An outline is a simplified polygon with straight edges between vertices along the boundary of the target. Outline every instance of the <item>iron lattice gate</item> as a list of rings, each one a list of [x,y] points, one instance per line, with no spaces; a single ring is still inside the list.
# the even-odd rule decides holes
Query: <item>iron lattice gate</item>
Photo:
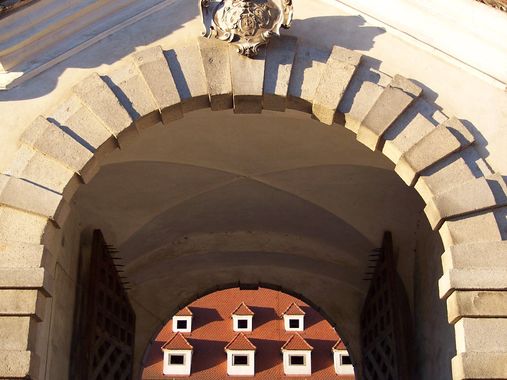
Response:
[[[135,314],[130,304],[123,284],[114,261],[114,249],[106,244],[101,232],[94,230],[89,255],[81,253],[80,262],[80,276],[76,300],[75,327],[73,339],[73,347],[74,351],[71,358],[70,378],[81,380],[131,380],[134,344]]]
[[[383,246],[377,253],[375,270],[361,315],[361,337],[363,361],[362,372],[365,380],[403,380],[410,379],[410,352],[408,347],[410,328],[410,312],[404,289],[396,271],[395,261],[393,256],[392,235],[387,231],[384,236]]]

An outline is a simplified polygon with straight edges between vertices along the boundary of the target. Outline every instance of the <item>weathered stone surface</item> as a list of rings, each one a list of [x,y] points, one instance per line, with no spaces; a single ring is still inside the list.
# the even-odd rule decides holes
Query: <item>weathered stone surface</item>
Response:
[[[148,48],[134,54],[133,58],[138,68],[147,84],[160,111],[162,120],[166,125],[173,121],[183,117],[183,112],[181,104],[181,99],[171,72],[163,52],[160,46]]]
[[[48,223],[48,218],[26,212],[9,207],[0,205],[0,241],[7,241],[22,242],[40,244],[43,238],[46,227]]]
[[[12,350],[16,351],[17,350],[21,351],[30,350],[33,348],[36,335],[37,322],[34,318],[26,316],[0,316],[0,351]]]
[[[444,274],[439,281],[439,292],[442,299],[448,298],[453,291],[458,290],[507,290],[507,268],[494,268],[455,269],[452,269],[444,273]]]
[[[273,39],[267,47],[263,91],[263,108],[269,110],[282,112],[286,110],[287,106],[287,98],[290,78],[297,47],[297,39],[289,36],[281,36],[278,38]]]
[[[447,117],[437,110],[436,106],[427,102],[425,99],[417,98],[411,105],[393,124],[386,132],[384,136],[384,143],[382,151],[395,165],[399,160],[401,156],[409,150],[418,142],[435,129],[437,123],[442,123],[446,121]]]
[[[8,269],[11,268],[35,268],[44,267],[49,273],[53,273],[56,261],[54,256],[47,248],[42,245],[25,243],[10,241],[0,241],[0,256],[3,260],[0,260],[0,268]]]
[[[138,130],[146,129],[161,121],[159,109],[143,77],[139,72],[135,63],[129,61],[106,76],[105,80],[113,92],[133,119]]]
[[[316,119],[327,125],[332,125],[334,121],[336,112],[342,99],[357,68],[360,63],[362,55],[354,51],[337,46],[336,45],[333,49],[325,67],[316,90],[315,96],[313,102],[312,112]]]
[[[44,314],[44,312],[46,297],[37,290],[9,289],[0,289],[0,316],[24,316],[22,315],[34,316],[39,322]]]
[[[111,89],[96,72],[82,81],[74,87],[74,92],[80,100],[105,126],[117,139],[120,145],[127,142],[132,139],[132,134],[137,135],[135,128],[130,128],[133,124],[133,120],[127,111],[122,105]]]
[[[210,106],[207,82],[203,66],[201,63],[201,57],[198,44],[178,47],[165,52],[168,63],[179,94],[183,102],[182,107],[184,113],[208,107]]]
[[[456,341],[456,345],[457,353],[476,352],[502,352],[507,353],[507,319],[501,318],[464,318],[455,323]]]
[[[67,167],[43,154],[25,145],[21,145],[10,164],[4,173],[11,176],[27,180],[40,186],[62,194],[74,175],[76,174]]]
[[[29,182],[18,179],[14,177],[9,177],[4,175],[0,175],[0,203],[15,208],[28,211],[39,215],[48,217],[54,220],[58,225],[62,225],[67,215],[61,195],[35,185]]]
[[[456,291],[451,294],[447,300],[448,319],[451,324],[456,323],[460,318],[467,317],[486,317],[501,318],[507,316],[507,292],[495,291]]]
[[[325,69],[326,63],[330,55],[330,52],[306,45],[300,44],[299,43],[293,65],[289,84],[288,95],[288,108],[308,113],[312,113],[312,106],[316,91],[318,85]]]
[[[49,118],[68,134],[90,151],[100,160],[103,156],[111,152],[119,146],[115,136],[104,124],[101,120],[96,117],[79,99],[76,95],[71,95],[67,100],[63,102]]]
[[[456,380],[501,379],[507,379],[507,352],[468,352],[466,353],[460,353],[452,359],[452,365],[453,379]]]
[[[219,41],[205,38],[199,38],[199,47],[203,66],[207,82],[209,97],[211,105],[211,110],[214,111],[229,109],[233,107],[232,87],[231,74],[231,69],[229,57],[229,47]]]
[[[408,184],[413,186],[417,178],[418,174],[440,160],[470,145],[474,142],[474,138],[462,123],[457,118],[452,118],[436,128],[417,143],[408,151],[402,155],[395,168],[396,173]]]
[[[98,170],[98,165],[91,152],[78,142],[55,125],[51,123],[41,116],[40,116],[27,128],[20,140],[30,147],[56,160],[62,164],[80,175],[85,183],[91,180]]]
[[[501,176],[497,175],[488,178],[480,177],[443,193],[434,196],[425,208],[425,213],[433,229],[438,229],[443,221],[445,219],[493,208],[500,207],[507,204],[507,188]]]
[[[420,88],[410,81],[402,76],[396,75],[388,86],[384,90],[375,103],[362,122],[357,135],[357,140],[364,144],[372,150],[378,149],[381,140],[383,136],[389,128],[402,114],[422,92]]]
[[[461,245],[459,244],[478,242],[497,241],[502,239],[494,212],[488,212],[486,213],[460,218],[456,220],[449,220],[445,221],[439,231],[445,248],[455,245]]]
[[[10,379],[18,378],[23,379],[28,377],[32,380],[38,380],[38,376],[40,361],[39,357],[31,351],[21,350],[0,350],[0,373],[2,377]]]
[[[238,54],[235,47],[230,46],[229,51],[233,99],[234,113],[247,114],[262,112],[262,106],[265,64],[265,49],[261,50],[256,57],[251,58]]]
[[[442,256],[442,261],[444,272],[453,269],[466,269],[481,268],[485,269],[490,268],[500,268],[507,269],[507,241],[485,241],[487,242],[482,242],[458,245],[449,247]]]
[[[46,295],[50,296],[53,291],[53,278],[42,268],[0,268],[0,289],[41,289]]]
[[[487,176],[492,174],[489,168],[481,158],[473,147],[468,148],[447,157],[421,172],[414,187],[426,203],[429,203],[433,197],[439,194],[444,193],[454,188],[464,184],[477,178]]]
[[[357,134],[360,127],[361,123],[382,93],[385,89],[381,86],[372,82],[363,80],[356,74],[353,78],[348,90],[346,92],[343,99],[338,108],[339,112],[344,115],[342,122],[346,128]],[[352,91],[349,89],[357,87],[357,91]],[[360,81],[360,83],[356,83],[356,81]]]

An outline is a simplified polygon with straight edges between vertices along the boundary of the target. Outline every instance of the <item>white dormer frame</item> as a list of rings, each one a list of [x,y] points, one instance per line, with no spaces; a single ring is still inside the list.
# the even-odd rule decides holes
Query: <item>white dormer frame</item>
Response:
[[[191,367],[193,352],[192,350],[172,350],[164,349],[163,374],[171,376],[190,376],[191,372]],[[183,363],[174,363],[176,364],[171,363],[171,356],[178,357],[183,357]]]
[[[289,315],[285,314],[284,316],[283,314],[285,331],[298,332],[304,331],[305,327],[304,326],[304,315]],[[298,327],[291,327],[291,321],[297,321],[298,323]]]
[[[227,374],[230,376],[255,376],[255,350],[227,350]],[[240,363],[235,363],[235,357],[246,357],[247,364]]]
[[[333,349],[334,365],[335,370],[336,374],[341,375],[354,375],[354,368],[350,360],[350,356],[347,350],[341,350]]]
[[[249,315],[250,316],[242,315],[232,315],[233,325],[233,331],[238,332],[252,332],[253,328],[253,316]],[[244,328],[240,327],[240,321],[246,321],[246,327]]]
[[[311,376],[312,372],[312,362],[311,358],[312,352],[309,350],[282,350],[283,356],[283,360],[284,374],[289,376],[294,375],[307,376]],[[295,361],[293,357],[297,358],[302,357],[303,359],[303,364],[291,364],[291,362]]]
[[[192,330],[192,321],[193,317],[191,316],[173,316],[172,321],[172,331],[176,333],[179,332],[186,333],[190,333]],[[183,322],[187,325],[183,328],[182,326],[178,327],[178,322],[183,323]]]

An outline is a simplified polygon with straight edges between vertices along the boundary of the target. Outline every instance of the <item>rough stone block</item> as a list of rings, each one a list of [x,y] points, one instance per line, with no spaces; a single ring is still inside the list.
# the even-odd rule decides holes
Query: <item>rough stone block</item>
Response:
[[[40,361],[39,357],[31,351],[21,350],[0,350],[0,378],[9,379],[13,379],[17,378],[22,379],[28,378],[32,380],[37,380],[39,371]]]
[[[32,149],[25,145],[21,145],[16,153],[8,168],[3,172],[7,175],[27,180],[40,186],[62,194],[69,183],[75,175],[74,171],[69,169],[60,163],[39,152]]]
[[[0,316],[0,351],[8,351],[6,350],[20,351],[31,350],[34,346],[36,335],[37,322],[34,318],[27,316]]]
[[[456,343],[457,353],[480,352],[502,352],[507,353],[507,319],[501,318],[464,318],[455,323]]]
[[[357,140],[364,144],[372,150],[378,149],[381,140],[385,133],[421,93],[423,91],[409,80],[397,75],[392,80],[389,86],[386,87],[375,103],[362,122],[357,135]]]
[[[201,37],[199,40],[199,47],[205,74],[207,81],[209,97],[211,105],[211,110],[214,111],[229,109],[233,107],[233,94],[231,76],[231,69],[229,57],[229,46],[214,39],[210,39]]]
[[[44,312],[46,297],[37,290],[13,289],[0,289],[0,316],[34,316],[39,322],[42,318]]]
[[[357,87],[356,91],[347,90],[341,103],[340,104],[338,109],[340,114],[343,114],[343,120],[340,122],[348,129],[357,134],[361,124],[364,119],[384,90],[384,88],[379,85],[372,82],[360,80],[356,74],[353,78],[349,88]],[[361,83],[355,83],[357,79]]]
[[[507,292],[495,291],[455,291],[447,299],[447,306],[449,323],[454,324],[461,318],[465,317],[478,318],[490,317],[495,318],[501,318],[507,316]]]
[[[27,129],[21,137],[21,141],[30,147],[56,160],[62,164],[80,175],[85,183],[91,180],[98,170],[98,164],[92,152],[78,142],[55,125],[51,123],[40,115]]]
[[[502,240],[501,233],[494,212],[486,212],[486,213],[464,217],[454,220],[449,220],[445,221],[439,231],[441,237],[445,248],[455,245],[458,245],[468,243],[494,241]]]
[[[488,178],[478,178],[457,187],[441,194],[434,196],[425,208],[425,213],[434,231],[439,228],[444,220],[449,218],[507,205],[507,187],[500,175],[495,175]]]
[[[462,151],[453,154],[445,158],[429,168],[421,172],[414,187],[426,203],[429,203],[433,197],[439,194],[444,193],[454,188],[464,184],[477,178],[487,176],[492,174],[488,167],[472,146]]]
[[[288,95],[288,108],[297,110],[302,112],[311,113],[313,102],[318,85],[325,69],[326,63],[330,55],[330,52],[306,45],[300,44],[299,43],[293,65],[289,84]]]
[[[498,290],[502,291],[507,290],[507,268],[494,268],[455,269],[452,269],[444,273],[444,274],[439,281],[439,293],[441,298],[444,299],[448,298],[453,291],[460,290],[465,290],[469,291],[478,290]]]
[[[386,132],[384,136],[385,141],[382,151],[386,157],[387,157],[395,164],[400,160],[401,156],[413,147],[418,142],[435,129],[435,125],[424,115],[432,112],[425,112],[420,108],[430,108],[430,105],[422,99],[417,99],[408,110],[401,115]]]
[[[167,125],[171,122],[179,119],[183,117],[183,113],[180,96],[168,64],[160,45],[152,48],[145,49],[133,55],[133,59],[147,84],[160,111],[163,123]]]
[[[127,111],[122,105],[111,89],[97,73],[93,73],[74,87],[74,93],[80,100],[105,126],[109,130],[111,134],[115,136],[121,146],[124,140],[127,141],[131,139],[134,128],[130,128],[133,124],[133,120]]]
[[[336,112],[361,60],[362,55],[356,52],[341,47],[335,46],[332,51],[330,56],[324,69],[317,88],[313,102],[312,112],[316,119],[327,125],[332,125],[334,121]]]
[[[46,247],[42,245],[18,242],[10,241],[0,241],[0,268],[6,269],[19,268],[17,269],[36,268],[43,267],[51,273],[53,273],[56,260],[54,256]]]
[[[474,138],[461,122],[457,118],[452,118],[436,128],[417,143],[401,157],[395,168],[396,173],[410,186],[414,185],[419,173],[428,168],[432,165],[455,152],[465,148],[474,142]]]
[[[196,44],[187,46],[177,47],[164,53],[165,54],[179,94],[183,102],[182,107],[184,113],[204,108],[208,108],[210,106],[208,90],[206,78],[203,66],[201,63],[201,57],[199,48]]]
[[[72,95],[65,101],[62,104],[49,118],[63,130],[90,151],[94,153],[94,156],[100,159],[118,147],[118,143],[115,136],[104,124],[101,120],[96,117],[79,99],[76,95]]]
[[[500,268],[507,269],[507,241],[485,241],[487,242],[482,242],[458,245],[449,247],[442,256],[442,263],[444,271],[445,272],[452,269],[468,269],[481,268],[485,269],[492,268]]]
[[[143,77],[139,72],[134,62],[128,61],[122,66],[113,71],[104,79],[118,99],[134,121],[138,130],[146,129],[156,124],[161,121],[159,109]]]
[[[507,379],[507,352],[489,352],[485,353],[481,352],[468,352],[466,353],[460,353],[452,359],[452,364],[453,380],[473,380],[486,379],[490,380],[495,379]]]
[[[287,98],[290,78],[296,52],[297,44],[297,39],[290,36],[282,36],[271,40],[267,48],[266,55],[263,91],[263,108],[269,110],[283,112],[287,109]]]
[[[0,289],[39,289],[44,292],[45,295],[50,296],[52,295],[54,282],[53,278],[42,268],[0,268]]]
[[[9,207],[0,205],[0,241],[6,241],[23,242],[36,244],[40,244],[45,234],[46,227],[48,224],[48,218],[26,212]]]
[[[62,200],[62,196],[46,189],[35,185],[29,182],[18,179],[14,177],[9,177],[4,175],[0,175],[0,203],[8,206],[51,218],[61,226],[67,215]]]
[[[229,53],[233,98],[234,113],[244,114],[261,113],[262,109],[263,90],[265,66],[265,49],[261,50],[256,57],[249,58],[238,53],[236,47],[230,46]]]

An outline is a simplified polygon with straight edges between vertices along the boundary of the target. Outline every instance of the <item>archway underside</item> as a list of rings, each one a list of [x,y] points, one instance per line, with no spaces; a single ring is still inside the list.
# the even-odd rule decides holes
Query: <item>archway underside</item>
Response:
[[[380,151],[393,162],[396,172],[406,184],[415,188],[426,204],[425,213],[433,229],[439,232],[445,249],[443,260],[444,274],[439,283],[441,297],[447,300],[449,322],[455,325],[457,355],[452,362],[454,379],[507,379],[507,335],[505,277],[507,266],[505,251],[507,199],[503,181],[491,172],[474,149],[474,137],[456,117],[448,119],[421,97],[421,89],[412,82],[400,76],[390,78],[368,66],[357,53],[338,47],[331,52],[320,51],[288,38],[281,38],[270,44],[265,59],[252,60],[238,55],[226,46],[209,40],[199,40],[198,44],[163,51],[160,47],[149,48],[130,57],[120,69],[103,76],[95,74],[75,85],[73,93],[49,114],[34,121],[22,137],[19,150],[6,174],[0,176],[0,287],[0,338],[0,377],[17,378],[43,378],[46,367],[47,337],[50,323],[58,323],[59,313],[67,312],[65,302],[52,302],[53,283],[58,280],[57,262],[66,262],[64,235],[67,219],[72,213],[72,199],[81,184],[89,183],[98,171],[106,155],[117,148],[127,148],[143,130],[161,122],[169,127],[188,112],[209,108],[213,111],[232,109],[238,114],[293,110],[309,114],[324,124],[343,126],[357,135],[357,140],[372,150]]]

